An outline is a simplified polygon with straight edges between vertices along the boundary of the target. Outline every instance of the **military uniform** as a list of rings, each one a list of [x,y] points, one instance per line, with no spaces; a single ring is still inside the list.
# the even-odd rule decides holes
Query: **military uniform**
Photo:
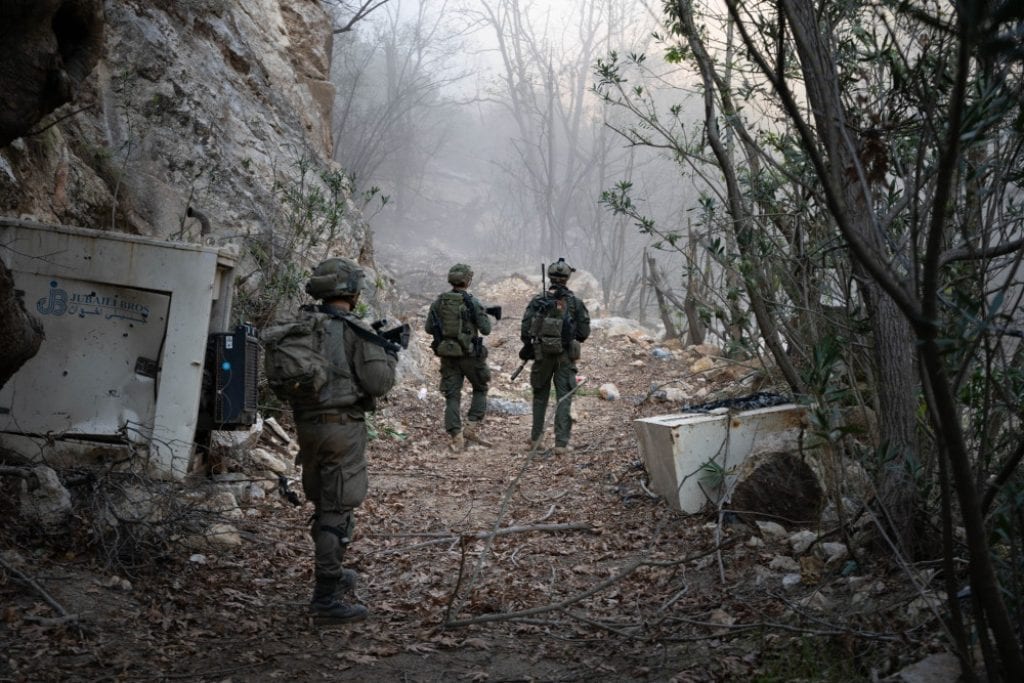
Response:
[[[524,313],[521,325],[521,339],[533,358],[530,374],[530,381],[532,392],[532,422],[530,442],[535,445],[543,434],[546,411],[553,382],[555,390],[556,400],[560,400],[575,389],[577,372],[576,359],[567,345],[559,355],[542,354],[532,329],[535,316],[541,315],[551,299],[557,297],[562,310],[572,322],[572,340],[578,344],[584,342],[590,335],[590,318],[586,306],[563,284],[554,285],[544,294],[535,296],[528,305]],[[572,424],[571,415],[571,396],[558,404],[555,413],[554,425],[556,449],[567,449],[570,440]],[[568,274],[574,271],[562,259],[549,268],[548,275],[564,284],[568,279]]]
[[[339,582],[344,579],[343,560],[355,526],[354,511],[365,499],[368,486],[366,452],[368,439],[364,413],[376,409],[374,397],[383,396],[395,383],[396,356],[350,329],[354,325],[373,333],[369,326],[344,308],[325,304],[320,310],[333,316],[325,322],[324,354],[331,364],[327,382],[315,403],[293,406],[300,451],[296,462],[302,466],[302,488],[315,509],[310,531],[315,551],[315,585],[313,599],[313,611],[324,616],[346,619],[365,616],[366,608],[339,603],[335,595]],[[361,288],[361,271],[351,260],[331,259],[318,267],[306,290],[318,298],[327,298],[312,287],[318,272],[331,262],[343,261],[346,267],[356,269],[360,276],[358,285],[342,283],[341,288],[346,295]],[[344,616],[353,612],[362,612],[359,616]]]
[[[488,353],[481,339],[468,353],[458,357],[441,357],[440,380],[439,390],[445,399],[444,429],[453,440],[453,450],[460,450],[463,427],[461,416],[461,398],[464,381],[468,380],[473,389],[467,416],[466,437],[480,442],[479,426],[486,416],[487,398],[491,374],[486,360]],[[465,313],[462,325],[464,334],[475,339],[491,334],[492,326],[483,304],[465,289],[472,277],[472,272],[467,265],[458,264],[449,271],[449,282],[455,286],[452,291],[462,295],[465,308]],[[435,338],[435,347],[442,334],[440,314],[441,296],[431,304],[425,327],[426,332]]]

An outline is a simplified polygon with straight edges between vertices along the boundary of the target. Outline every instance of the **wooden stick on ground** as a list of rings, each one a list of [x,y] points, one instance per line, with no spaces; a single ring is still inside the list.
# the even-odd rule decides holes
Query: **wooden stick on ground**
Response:
[[[0,564],[6,572],[16,579],[31,586],[58,614],[62,621],[76,621],[78,616],[69,614],[66,609],[47,592],[40,584],[30,577],[12,566],[0,556]]]
[[[684,564],[718,552],[723,548],[733,545],[734,541],[730,541],[700,553],[677,560],[662,561],[650,560],[643,556],[636,557],[624,566],[618,573],[596,584],[588,589],[559,602],[514,612],[492,613],[473,618],[450,620],[444,622],[443,627],[456,627],[496,621],[515,620],[522,618],[557,610],[562,610],[587,598],[618,582],[629,575],[642,566],[668,566]]]
[[[432,539],[399,548],[389,548],[375,552],[384,555],[395,554],[433,545],[438,545],[460,541],[466,542],[476,539],[490,539],[496,536],[502,536],[511,534],[535,532],[581,531],[592,531],[592,527],[584,523],[559,523],[557,524],[539,524],[523,526],[505,527],[501,528],[496,531],[482,531],[459,534],[443,532],[429,532],[402,534],[392,534],[388,536],[420,537],[427,536]]]

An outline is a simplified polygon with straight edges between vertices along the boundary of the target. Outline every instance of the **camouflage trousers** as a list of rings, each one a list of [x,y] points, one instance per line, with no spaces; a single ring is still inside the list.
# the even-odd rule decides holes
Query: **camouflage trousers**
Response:
[[[353,510],[365,500],[368,486],[366,452],[368,440],[365,422],[361,417],[344,416],[339,423],[298,422],[297,431],[300,450],[296,463],[302,466],[302,485],[306,498],[313,502],[315,510],[310,530],[315,552],[315,575],[317,579],[335,579],[341,577],[345,551],[352,538],[355,525]]]
[[[468,380],[472,388],[471,400],[467,416],[469,421],[482,421],[486,415],[487,394],[491,377],[485,354],[483,358],[467,357],[451,358],[441,357],[440,384],[440,392],[445,397],[444,427],[447,434],[454,434],[462,430],[461,409],[461,397],[464,381]]]
[[[570,393],[576,386],[577,368],[574,361],[569,360],[568,355],[564,353],[558,356],[542,356],[533,361],[530,374],[530,382],[532,390],[532,419],[531,440],[538,440],[543,433],[546,411],[551,391],[551,384],[554,383],[556,399],[560,399]],[[571,414],[571,397],[559,403],[555,411],[554,426],[556,446],[565,446],[569,443],[572,425]]]

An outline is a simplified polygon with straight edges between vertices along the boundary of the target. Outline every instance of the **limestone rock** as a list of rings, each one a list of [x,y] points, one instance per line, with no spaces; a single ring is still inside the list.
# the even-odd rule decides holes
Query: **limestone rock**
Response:
[[[286,474],[291,470],[291,466],[286,460],[275,453],[267,449],[259,447],[255,447],[248,452],[249,457],[257,469],[270,471],[277,474]]]
[[[269,417],[264,420],[264,434],[269,435],[280,443],[283,444],[288,444],[293,440],[291,436],[278,422],[275,418]]]
[[[889,683],[955,683],[960,680],[961,672],[961,667],[956,655],[944,652],[931,655],[883,680]]]
[[[801,530],[789,536],[789,542],[794,554],[799,555],[805,552],[817,539],[817,534],[808,530]]]
[[[247,430],[213,431],[211,435],[211,448],[222,449],[232,454],[236,454],[241,451],[247,451],[253,448],[260,439],[263,429],[263,420],[258,414],[256,423]]]
[[[21,515],[36,524],[46,533],[57,533],[63,531],[66,523],[72,511],[72,504],[69,492],[65,488],[54,470],[44,465],[37,465],[31,469],[35,480],[22,480],[19,498]]]
[[[773,558],[769,564],[769,568],[776,571],[787,573],[795,573],[800,571],[800,565],[793,557],[779,555]]]
[[[279,210],[275,181],[297,178],[300,159],[313,169],[306,180],[313,181],[320,169],[331,169],[331,111],[334,89],[327,76],[333,38],[328,10],[321,2],[163,3],[103,3],[104,37],[97,66],[80,87],[74,115],[59,121],[43,135],[21,138],[0,151],[0,212],[57,223],[104,228],[185,241],[200,241],[199,222],[186,219],[185,209],[190,203],[209,217],[213,232],[206,239],[240,239],[261,234]],[[344,218],[336,243],[322,246],[352,255],[361,253],[370,233],[363,222]]]
[[[698,374],[706,372],[715,367],[714,359],[707,357],[701,357],[691,364],[688,371],[692,374]]]
[[[620,399],[620,394],[618,389],[614,383],[604,383],[599,388],[599,395],[604,399],[610,401],[615,401]]]
[[[762,534],[766,537],[778,540],[788,538],[789,532],[781,525],[776,522],[763,520],[757,520],[756,523]]]

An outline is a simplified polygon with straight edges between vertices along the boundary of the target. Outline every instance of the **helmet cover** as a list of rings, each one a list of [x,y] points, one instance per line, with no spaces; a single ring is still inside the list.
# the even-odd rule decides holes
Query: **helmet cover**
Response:
[[[458,263],[449,268],[447,279],[449,283],[455,286],[467,286],[472,279],[474,274],[470,266],[462,263]]]
[[[570,266],[563,257],[560,257],[557,262],[551,263],[548,268],[548,275],[554,281],[555,278],[559,278],[566,282],[576,269]]]
[[[317,299],[326,299],[357,295],[363,287],[364,272],[358,264],[348,258],[330,258],[319,264],[313,271],[310,278],[305,287],[305,292]]]

